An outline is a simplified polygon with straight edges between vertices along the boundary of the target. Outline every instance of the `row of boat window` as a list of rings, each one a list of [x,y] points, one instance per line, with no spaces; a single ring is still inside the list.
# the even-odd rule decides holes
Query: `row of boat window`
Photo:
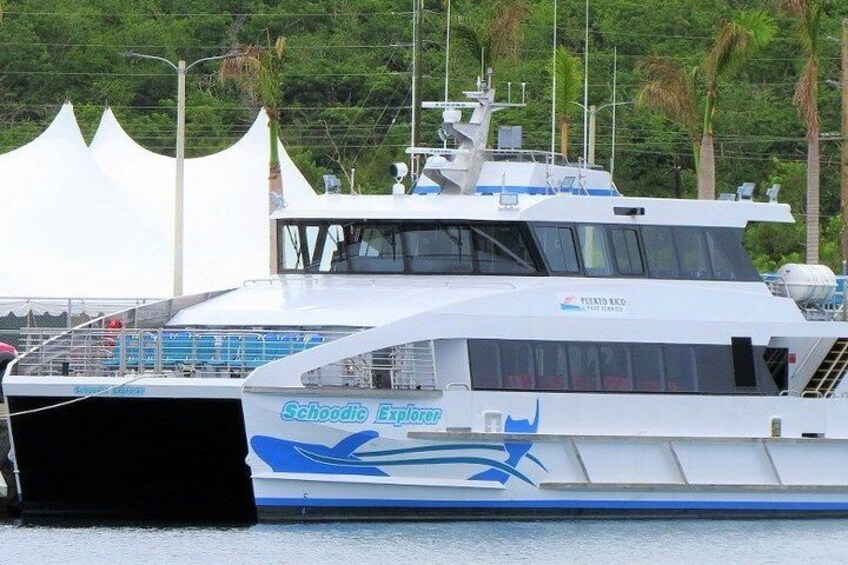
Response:
[[[651,392],[724,394],[757,390],[757,380],[753,372],[741,373],[735,370],[730,346],[712,345],[647,344],[577,342],[555,342],[504,340],[468,340],[468,347],[472,388],[476,390],[511,390],[565,392]]]
[[[485,223],[350,221],[341,222],[308,220],[282,223],[280,231],[281,266],[286,270],[335,273],[534,275],[541,274],[605,277],[615,276],[669,279],[759,281],[759,277],[742,247],[741,230],[729,228],[678,226],[634,226],[590,224]]]

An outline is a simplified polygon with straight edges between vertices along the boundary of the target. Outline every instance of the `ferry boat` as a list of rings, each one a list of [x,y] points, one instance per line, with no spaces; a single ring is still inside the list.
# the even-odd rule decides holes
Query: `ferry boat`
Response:
[[[566,175],[551,158],[545,166],[544,194],[516,194],[505,179],[497,194],[476,194],[483,163],[478,161],[495,94],[481,84],[468,124],[447,115],[444,129],[461,133],[456,150],[433,150],[423,171],[443,189],[439,195],[396,194],[381,196],[327,194],[306,203],[293,203],[273,215],[279,234],[279,275],[240,288],[148,304],[121,312],[122,328],[99,321],[75,328],[22,355],[7,371],[3,385],[9,406],[17,489],[24,516],[62,515],[250,520],[444,519],[587,516],[845,516],[848,511],[848,326],[819,305],[834,289],[826,268],[788,267],[766,284],[743,250],[742,232],[751,222],[793,222],[788,206],[774,202],[677,200],[594,195],[548,179]]]

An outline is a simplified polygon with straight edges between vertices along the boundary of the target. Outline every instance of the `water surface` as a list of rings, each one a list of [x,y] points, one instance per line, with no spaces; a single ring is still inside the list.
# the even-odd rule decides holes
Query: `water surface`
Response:
[[[27,526],[0,523],[0,562],[14,564],[82,563],[91,564],[138,563],[176,563],[180,564],[247,563],[409,565],[484,563],[804,563],[839,563],[848,559],[848,520],[719,521],[715,520],[642,521],[576,520],[572,521],[432,523],[355,523],[260,525],[249,527],[185,527]]]

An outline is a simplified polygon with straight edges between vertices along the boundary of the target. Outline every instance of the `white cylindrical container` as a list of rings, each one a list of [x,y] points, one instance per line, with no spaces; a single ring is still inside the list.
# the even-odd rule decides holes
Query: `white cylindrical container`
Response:
[[[836,276],[829,267],[822,265],[786,264],[779,269],[777,273],[785,283],[788,295],[798,304],[820,304],[829,300],[833,297],[836,289]]]

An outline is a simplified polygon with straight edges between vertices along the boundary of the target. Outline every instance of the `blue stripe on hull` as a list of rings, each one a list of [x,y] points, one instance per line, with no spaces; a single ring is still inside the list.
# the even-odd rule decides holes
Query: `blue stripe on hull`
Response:
[[[501,509],[508,510],[531,509],[577,509],[614,511],[619,510],[698,510],[735,511],[814,512],[848,512],[848,502],[758,501],[694,501],[648,500],[621,501],[615,500],[554,500],[532,501],[477,501],[350,499],[257,498],[256,503],[258,507],[375,508],[414,508]]]

